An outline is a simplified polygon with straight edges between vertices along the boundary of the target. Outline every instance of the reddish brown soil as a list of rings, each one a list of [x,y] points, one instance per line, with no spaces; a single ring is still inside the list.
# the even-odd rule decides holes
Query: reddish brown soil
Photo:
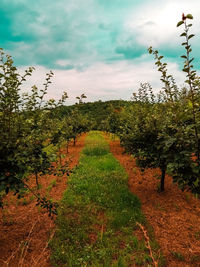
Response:
[[[36,207],[36,201],[32,199],[30,194],[26,195],[26,203],[23,199],[19,200],[13,195],[9,194],[5,200],[5,208],[0,211],[0,266],[4,267],[7,266],[13,267],[17,266],[24,267],[28,266],[37,267],[45,267],[50,266],[49,256],[50,254],[48,247],[48,240],[51,239],[54,233],[54,224],[53,220],[49,218],[47,213],[40,208]],[[56,183],[49,193],[49,197],[51,197],[55,200],[61,199],[63,192],[66,188],[67,176],[60,177],[56,177],[52,175],[46,175],[40,178],[39,182],[42,186],[41,193],[45,194],[45,189],[49,186],[52,180],[56,180]],[[78,164],[79,156],[84,144],[85,135],[82,135],[78,140],[76,146],[71,143],[69,146],[69,153],[63,152],[67,157],[62,161],[70,160],[70,167],[72,168]],[[29,185],[32,186],[31,182]]]
[[[123,153],[124,151],[120,145],[119,141],[110,141],[110,147],[111,151],[125,169],[129,175],[129,184],[130,190],[140,198],[142,205],[142,209],[148,221],[154,229],[155,237],[160,245],[166,261],[166,266],[175,267],[195,266],[196,267],[200,266],[200,200],[195,199],[193,195],[190,193],[179,190],[176,185],[172,183],[172,179],[168,176],[166,178],[166,187],[165,192],[161,193],[157,191],[159,181],[155,177],[161,174],[158,169],[149,169],[142,173],[140,171],[136,166],[135,160],[129,155]],[[181,260],[181,255],[176,253],[181,253],[185,260]]]

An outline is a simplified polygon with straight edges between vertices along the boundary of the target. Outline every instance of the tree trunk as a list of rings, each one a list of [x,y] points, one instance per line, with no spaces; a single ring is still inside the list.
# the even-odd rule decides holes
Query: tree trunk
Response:
[[[161,170],[162,172],[161,176],[160,191],[163,192],[165,188],[165,178],[166,170],[166,166],[163,166]]]
[[[76,143],[76,137],[74,137],[73,140],[74,140],[73,144],[75,147]]]
[[[59,163],[61,167],[62,165],[62,159],[61,154],[62,156],[61,152],[61,148],[59,146]]]
[[[68,140],[67,142],[66,149],[67,154],[69,152],[68,148],[69,144]]]
[[[36,173],[35,171],[35,177],[37,188],[38,190],[39,188],[38,175],[37,171]]]

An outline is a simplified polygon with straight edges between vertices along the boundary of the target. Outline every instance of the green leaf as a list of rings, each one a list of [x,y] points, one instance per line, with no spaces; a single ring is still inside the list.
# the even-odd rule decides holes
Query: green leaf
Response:
[[[153,50],[152,51],[152,47],[150,47],[148,48],[149,54],[152,54]]]
[[[188,39],[190,39],[196,35],[192,34],[190,35],[189,35]]]
[[[182,38],[182,36],[186,36],[186,33],[185,32],[180,35]]]
[[[189,68],[184,68],[183,70],[184,72],[188,72],[189,70]]]
[[[191,14],[187,14],[186,17],[186,18],[191,19],[193,19],[193,16]]]
[[[177,27],[178,27],[184,23],[184,21],[180,21],[177,23]]]
[[[189,64],[190,63],[195,59],[193,58],[189,60]]]

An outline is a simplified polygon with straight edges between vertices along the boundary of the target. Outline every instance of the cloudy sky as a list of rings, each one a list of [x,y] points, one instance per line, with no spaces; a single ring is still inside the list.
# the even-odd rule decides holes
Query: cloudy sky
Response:
[[[159,74],[156,70],[152,56],[147,54],[147,49],[150,45],[159,50],[161,54],[165,56],[165,60],[168,64],[170,72],[174,74],[178,84],[182,85],[184,81],[184,76],[181,71],[182,63],[180,56],[183,52],[180,35],[182,29],[175,26],[181,18],[182,13],[190,13],[194,16],[192,32],[196,34],[195,38],[192,40],[193,50],[196,60],[195,66],[199,69],[200,47],[200,4],[199,0],[81,0],[58,0],[54,1],[46,0],[0,0],[0,47],[4,48],[13,58],[21,73],[27,66],[35,66],[36,70],[25,86],[27,90],[34,84],[42,86],[46,74],[50,69],[55,73],[49,91],[48,97],[58,99],[64,90],[68,92],[69,98],[68,103],[74,103],[75,97],[85,93],[88,101],[116,99],[130,99],[132,93],[138,90],[141,82],[150,82],[155,91],[159,90],[162,86],[159,80]]]

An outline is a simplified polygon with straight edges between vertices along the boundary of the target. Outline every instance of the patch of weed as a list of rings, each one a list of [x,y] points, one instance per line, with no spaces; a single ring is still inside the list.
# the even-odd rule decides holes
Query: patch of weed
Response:
[[[193,255],[191,258],[191,263],[193,264],[199,262],[200,262],[200,254],[198,255]]]
[[[200,231],[196,231],[198,232],[195,232],[195,238],[198,240],[200,240]]]
[[[46,189],[47,192],[50,192],[51,191],[53,187],[55,187],[57,183],[56,179],[53,179],[50,183],[48,187]]]
[[[155,202],[155,206],[158,210],[162,211],[165,211],[165,208],[162,206],[161,205],[158,201],[156,204]]]
[[[190,204],[190,200],[191,198],[189,194],[187,193],[186,192],[185,197],[186,202]]]
[[[7,208],[3,208],[2,211],[2,219],[3,225],[5,225],[10,226],[14,224],[14,221],[12,216],[11,215],[10,213],[9,215],[9,210]]]
[[[29,204],[28,200],[25,198],[23,198],[21,204],[24,205],[24,206]]]
[[[185,260],[184,257],[181,252],[171,251],[171,253],[175,259],[179,260],[180,261],[184,261]]]
[[[31,195],[29,199],[30,202],[34,201],[36,197],[33,195]]]
[[[176,211],[180,211],[180,208],[178,204],[174,203],[173,204],[174,208],[175,206]]]

